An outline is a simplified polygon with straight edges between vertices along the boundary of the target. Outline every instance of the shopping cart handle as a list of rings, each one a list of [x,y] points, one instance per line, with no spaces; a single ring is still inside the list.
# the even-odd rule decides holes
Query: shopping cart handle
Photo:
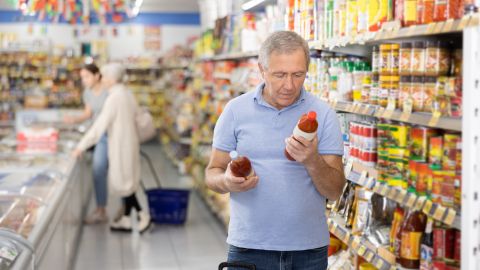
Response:
[[[234,267],[248,269],[252,270],[256,270],[256,266],[254,264],[239,262],[224,262],[219,265],[218,269],[221,270],[227,267]]]

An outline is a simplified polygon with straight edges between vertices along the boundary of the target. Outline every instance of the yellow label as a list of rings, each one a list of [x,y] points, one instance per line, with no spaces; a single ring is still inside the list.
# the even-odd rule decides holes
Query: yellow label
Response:
[[[423,212],[428,215],[429,214],[431,209],[433,205],[433,203],[429,200],[428,199],[425,203],[425,204],[423,208]]]
[[[403,232],[401,235],[401,246],[400,250],[401,258],[412,260],[419,260],[420,258],[420,244],[422,233],[423,232]]]
[[[374,254],[374,253],[370,251],[366,254],[365,259],[369,262],[371,262],[373,258]]]
[[[360,246],[357,253],[359,254],[357,255],[363,256],[365,253],[367,249],[366,248],[363,244],[361,245]]]
[[[445,217],[444,223],[448,225],[452,225],[455,219],[456,215],[456,211],[454,209],[450,208],[448,208],[448,210],[446,218]]]
[[[406,196],[408,196],[408,199],[406,203],[406,206],[410,208],[414,206],[412,205],[414,205],[417,198],[414,194],[410,194]]]
[[[417,21],[417,0],[406,0],[405,2],[404,13],[404,17],[406,21]]]
[[[439,205],[436,210],[433,216],[435,220],[437,220],[441,221],[447,209],[444,207],[440,205]]]
[[[432,116],[428,124],[430,126],[436,126],[438,123],[441,116],[441,112],[437,111],[433,112]]]
[[[401,203],[405,200],[405,196],[407,195],[407,191],[403,189],[401,190],[399,191],[401,192],[399,192],[394,200]]]
[[[375,265],[378,269],[381,269],[384,264],[383,260],[379,259],[378,259]]]

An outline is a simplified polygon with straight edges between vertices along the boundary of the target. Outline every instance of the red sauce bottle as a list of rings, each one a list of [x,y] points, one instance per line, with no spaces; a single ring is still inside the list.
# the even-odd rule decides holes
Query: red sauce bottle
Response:
[[[316,119],[316,112],[312,111],[311,111],[307,113],[309,114],[304,114],[300,119],[297,125],[293,131],[294,138],[295,137],[302,137],[306,139],[311,141],[315,138],[317,129],[318,127],[318,123]],[[285,155],[289,160],[294,161],[296,160],[292,157],[290,155],[285,148]]]
[[[230,164],[230,169],[233,175],[237,177],[245,177],[245,178],[252,175],[254,173],[253,172],[250,160],[247,157],[241,156],[235,151],[231,151],[230,154],[229,154],[232,160]]]

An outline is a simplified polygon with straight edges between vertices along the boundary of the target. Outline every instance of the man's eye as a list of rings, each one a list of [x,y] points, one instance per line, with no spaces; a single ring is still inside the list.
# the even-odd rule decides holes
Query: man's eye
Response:
[[[280,78],[284,78],[285,76],[285,74],[283,73],[278,73],[273,75],[275,76],[273,77]]]
[[[294,74],[295,77],[300,78],[304,76],[304,73],[298,73]]]

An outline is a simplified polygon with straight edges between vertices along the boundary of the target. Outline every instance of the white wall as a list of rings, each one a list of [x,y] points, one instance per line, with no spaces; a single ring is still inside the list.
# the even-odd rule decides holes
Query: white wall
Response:
[[[160,26],[161,30],[161,50],[157,53],[147,52],[144,48],[144,25],[136,25],[124,24],[116,26],[103,26],[95,25],[88,27],[88,31],[85,33],[86,26],[74,26],[63,24],[33,24],[33,34],[28,34],[29,23],[9,23],[7,24],[0,24],[0,33],[15,33],[18,41],[24,41],[28,42],[37,39],[47,40],[56,46],[62,46],[68,48],[74,48],[77,53],[79,53],[81,43],[98,40],[106,40],[108,44],[109,58],[114,59],[125,58],[131,56],[142,56],[161,55],[175,45],[180,44],[186,44],[187,39],[193,36],[199,36],[201,32],[200,26],[166,25]],[[101,28],[105,29],[105,36],[101,38],[100,33]],[[117,28],[118,34],[115,38],[113,34],[113,28]],[[79,33],[78,37],[74,37],[74,29],[78,29]],[[44,27],[48,28],[45,35],[41,31]]]

